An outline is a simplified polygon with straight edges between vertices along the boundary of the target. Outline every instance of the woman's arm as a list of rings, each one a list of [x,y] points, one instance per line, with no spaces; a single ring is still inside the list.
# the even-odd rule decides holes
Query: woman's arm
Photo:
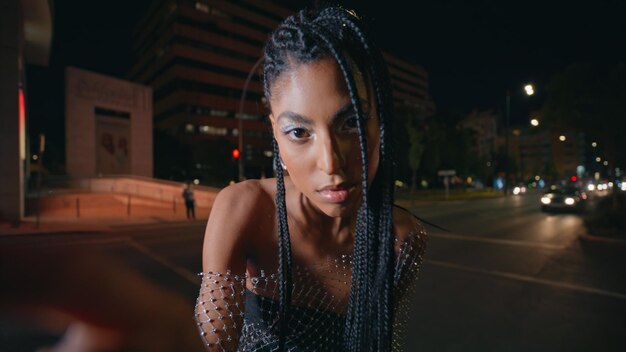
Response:
[[[396,293],[399,299],[405,295],[410,286],[416,281],[419,270],[426,247],[428,238],[424,227],[418,218],[407,209],[395,206],[394,211],[394,224],[396,236],[396,244],[395,249],[397,258],[396,262],[395,279]]]
[[[248,181],[229,186],[222,190],[216,198],[206,228],[203,249],[203,264],[202,283],[196,305],[195,315],[199,330],[208,351],[233,351],[237,348],[243,324],[245,282],[247,255],[253,246],[254,237],[259,230],[259,214],[263,213],[268,197],[261,187],[258,181]]]

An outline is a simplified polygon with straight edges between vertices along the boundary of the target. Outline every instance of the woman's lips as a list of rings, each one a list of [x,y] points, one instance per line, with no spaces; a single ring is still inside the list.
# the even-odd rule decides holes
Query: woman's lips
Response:
[[[318,191],[318,193],[322,198],[328,202],[335,203],[339,203],[344,202],[347,198],[350,191],[353,187],[339,186],[333,186],[331,187],[326,187]]]

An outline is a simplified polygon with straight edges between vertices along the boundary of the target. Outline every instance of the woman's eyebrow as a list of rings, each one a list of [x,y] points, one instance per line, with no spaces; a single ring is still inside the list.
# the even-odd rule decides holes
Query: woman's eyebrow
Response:
[[[347,113],[352,112],[356,113],[356,110],[353,109],[353,107],[352,103],[348,103],[335,112],[331,118],[331,120],[334,124],[339,118],[343,117]],[[361,103],[367,107],[364,111],[367,115],[367,110],[369,109],[369,105],[368,101],[364,100],[361,100]]]
[[[351,112],[353,109],[352,103],[347,103],[335,112],[331,117],[331,121],[332,123],[336,122],[339,118],[343,117],[346,113]]]
[[[285,111],[278,115],[276,120],[277,124],[282,119],[287,119],[291,122],[294,122],[300,124],[309,126],[314,124],[312,120],[304,116],[292,111]],[[336,111],[331,117],[331,123],[336,122],[339,118],[343,117],[346,113],[351,112],[353,109],[352,103],[347,103]],[[363,100],[366,104],[367,107],[367,102]]]
[[[277,118],[276,122],[278,123],[282,119],[287,119],[293,122],[309,126],[313,125],[313,121],[306,117],[294,112],[290,111],[283,111]]]

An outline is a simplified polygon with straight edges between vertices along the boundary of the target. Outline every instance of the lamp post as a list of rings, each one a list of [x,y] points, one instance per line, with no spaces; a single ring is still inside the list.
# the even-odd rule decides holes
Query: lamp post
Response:
[[[243,141],[243,108],[246,94],[248,86],[253,74],[257,69],[260,64],[263,60],[263,56],[261,56],[255,63],[249,72],[243,87],[242,93],[240,101],[238,117],[238,149],[241,154],[244,150]],[[238,181],[242,181],[244,177],[244,162],[242,157],[238,157]]]
[[[503,191],[505,196],[508,196],[509,180],[508,182],[509,176],[509,130],[510,108],[510,92],[508,89],[506,93],[505,117],[505,175]]]
[[[508,196],[509,182],[510,157],[509,146],[510,105],[511,97],[510,90],[507,90],[506,94],[505,117],[505,177],[503,190],[505,196]],[[534,93],[534,86],[531,84],[527,84],[523,87],[527,96],[532,96]]]

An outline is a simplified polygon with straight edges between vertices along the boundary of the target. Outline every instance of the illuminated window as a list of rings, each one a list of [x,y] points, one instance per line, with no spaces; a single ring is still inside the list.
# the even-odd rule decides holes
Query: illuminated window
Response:
[[[209,13],[209,9],[210,9],[208,5],[207,4],[199,3],[201,2],[196,2],[195,5],[196,10],[207,13]]]
[[[199,127],[200,133],[211,135],[224,136],[225,136],[228,132],[227,128],[221,128],[207,125],[203,125]]]

